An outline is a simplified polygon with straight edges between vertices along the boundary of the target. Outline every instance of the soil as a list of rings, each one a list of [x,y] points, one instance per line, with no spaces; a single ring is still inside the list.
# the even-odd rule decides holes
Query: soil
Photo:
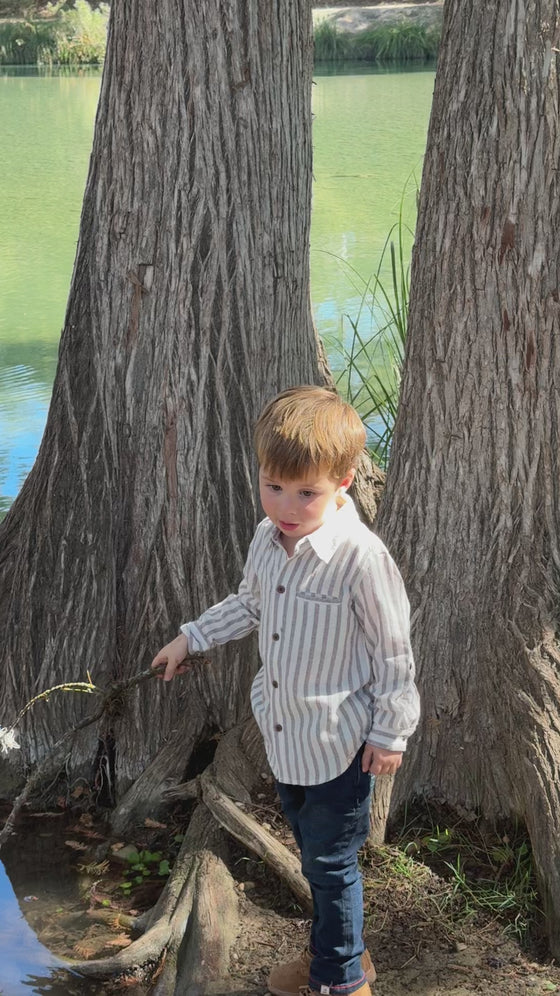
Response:
[[[530,948],[523,948],[511,934],[513,922],[498,917],[469,912],[448,878],[419,861],[408,858],[400,848],[389,846],[364,849],[362,861],[366,918],[365,939],[379,974],[372,996],[537,996],[560,991],[560,970],[546,955],[546,945],[538,928],[534,931]],[[82,880],[82,900],[62,911],[34,923],[32,907],[25,914],[41,940],[60,957],[100,957],[128,944],[126,913],[134,915],[153,904],[161,886],[155,867],[143,884],[135,886],[129,895],[123,894],[126,864],[115,860],[115,843],[106,862],[107,845],[88,813],[67,823],[60,843],[71,851]],[[240,933],[233,950],[230,979],[207,991],[215,996],[265,996],[268,992],[266,979],[273,964],[298,956],[307,941],[310,924],[282,882],[262,863],[232,843],[231,867],[239,897]],[[188,810],[182,807],[164,825],[148,821],[138,829],[133,842],[137,849],[163,850],[171,862],[180,844],[180,832],[188,820]],[[252,807],[253,815],[295,853],[295,844],[279,810],[271,783],[262,784]],[[103,992],[144,996],[150,989],[131,978],[107,985]],[[76,930],[72,931],[72,915],[76,916]]]

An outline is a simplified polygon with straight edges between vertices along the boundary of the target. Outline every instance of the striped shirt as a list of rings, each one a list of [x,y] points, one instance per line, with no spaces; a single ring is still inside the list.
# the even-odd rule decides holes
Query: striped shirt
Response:
[[[402,752],[419,719],[419,705],[409,633],[409,605],[400,573],[382,542],[359,520],[353,501],[346,495],[343,504],[321,527],[298,541],[293,556],[288,557],[277,529],[267,517],[259,524],[251,543],[239,591],[210,608],[195,621],[181,626],[191,653],[202,652],[258,629],[261,664],[250,693],[253,712],[264,739],[269,764],[277,780],[290,784],[313,785],[328,781],[345,771],[364,741],[389,750]]]

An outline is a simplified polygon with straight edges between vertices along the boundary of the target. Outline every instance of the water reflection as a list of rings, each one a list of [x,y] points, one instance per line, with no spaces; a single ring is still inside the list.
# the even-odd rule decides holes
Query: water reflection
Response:
[[[101,983],[91,983],[62,969],[64,963],[41,942],[25,918],[22,908],[26,903],[30,905],[40,900],[33,894],[24,896],[19,903],[4,865],[0,861],[0,996],[21,996],[25,992],[57,996],[100,996],[104,991]]]

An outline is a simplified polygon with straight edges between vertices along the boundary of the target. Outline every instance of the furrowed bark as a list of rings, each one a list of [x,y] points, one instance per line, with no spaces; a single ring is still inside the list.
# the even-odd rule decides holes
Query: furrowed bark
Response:
[[[560,657],[559,652],[560,484],[558,450],[560,359],[557,330],[560,317],[560,190],[557,167],[560,155],[558,49],[560,45],[560,11],[557,0],[524,0],[510,5],[447,0],[442,40],[422,184],[412,269],[409,331],[400,407],[387,483],[377,525],[402,570],[412,602],[415,644],[423,702],[423,720],[395,783],[394,808],[412,794],[427,796],[496,820],[521,819],[527,824],[546,907],[552,954],[560,954]]]
[[[77,253],[48,422],[37,461],[0,529],[1,716],[5,725],[37,690],[60,681],[84,678],[88,669],[97,685],[128,677],[174,635],[178,625],[236,588],[258,514],[253,489],[252,425],[265,399],[293,383],[320,382],[318,350],[310,313],[308,252],[311,186],[311,11],[305,0],[268,6],[253,0],[184,4],[178,0],[124,0],[111,10],[108,45]],[[120,797],[169,742],[170,778],[181,779],[180,731],[189,728],[199,737],[232,725],[246,714],[248,687],[257,666],[256,646],[250,641],[215,652],[211,663],[190,673],[182,684],[133,692],[103,723],[83,736],[70,761],[70,775],[90,775],[100,738],[115,741],[114,795]],[[81,702],[64,698],[41,706],[21,726],[22,751],[3,765],[5,793],[14,792],[8,774],[38,761],[58,737],[83,716]]]

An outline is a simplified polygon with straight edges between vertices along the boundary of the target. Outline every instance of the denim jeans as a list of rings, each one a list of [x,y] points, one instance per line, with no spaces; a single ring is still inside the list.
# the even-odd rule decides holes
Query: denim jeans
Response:
[[[313,918],[309,948],[312,956],[309,985],[318,992],[347,996],[363,985],[366,979],[360,963],[363,950],[363,903],[362,884],[357,855],[369,832],[370,795],[373,778],[361,771],[362,747],[346,772],[328,782],[310,787],[276,783],[283,810],[291,826],[302,857],[302,871],[310,886],[313,900]]]

